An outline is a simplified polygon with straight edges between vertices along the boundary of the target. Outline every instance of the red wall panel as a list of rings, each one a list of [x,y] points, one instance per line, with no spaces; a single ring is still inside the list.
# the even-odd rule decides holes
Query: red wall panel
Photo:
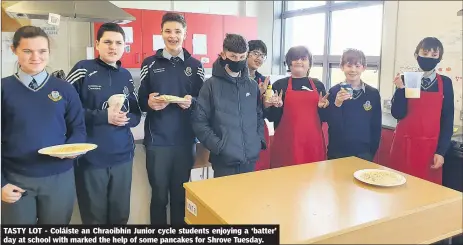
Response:
[[[224,16],[224,21],[223,36],[224,38],[227,33],[239,34],[243,36],[248,40],[246,41],[257,39],[257,18],[255,17],[246,17],[234,16],[230,16],[226,15],[228,16]]]
[[[143,10],[142,15],[142,37],[143,41],[142,48],[142,60],[150,56],[154,55],[156,51],[153,48],[153,35],[161,35],[161,29],[162,17],[167,11],[147,10]]]
[[[222,51],[223,35],[222,37],[224,21],[223,20],[223,16],[219,15],[189,13],[185,13],[185,17],[187,24],[187,35],[186,39],[184,43],[185,48],[197,59],[201,61],[201,58],[208,58],[210,62],[202,64],[206,68],[211,68],[213,63],[217,58],[218,54]],[[207,35],[207,55],[195,55],[193,47],[193,34],[203,34]]]
[[[122,66],[126,68],[140,68],[142,60],[141,58],[142,50],[142,11],[145,10],[135,9],[123,9],[128,13],[134,16],[137,19],[127,24],[121,25],[119,26],[126,27],[132,27],[133,31],[133,44],[125,44],[130,46],[130,52],[125,52],[121,59]],[[99,27],[104,23],[94,23],[94,36],[96,40],[97,34]],[[95,48],[95,57],[98,57],[98,52]]]

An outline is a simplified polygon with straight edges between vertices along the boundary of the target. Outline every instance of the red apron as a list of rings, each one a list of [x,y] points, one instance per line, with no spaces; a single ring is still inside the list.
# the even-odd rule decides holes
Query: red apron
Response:
[[[390,167],[397,170],[410,175],[442,185],[442,168],[436,169],[430,168],[434,161],[434,155],[437,147],[440,130],[441,113],[443,101],[443,85],[442,78],[437,73],[438,92],[427,92],[421,91],[420,99],[408,99],[407,114],[405,118],[399,121],[394,133],[389,162]]]
[[[268,169],[270,168],[270,140],[269,131],[267,125],[267,124],[264,120],[264,134],[265,140],[267,144],[267,149],[260,152],[259,159],[256,163],[255,169],[256,171]],[[259,79],[258,84],[262,83],[261,79]]]
[[[292,78],[290,77],[288,81],[288,85],[285,97],[283,114],[280,123],[275,131],[274,138],[272,143],[271,158],[270,160],[272,168],[275,168],[294,165],[314,162],[326,160],[326,149],[323,136],[321,123],[318,112],[318,107],[319,95],[313,81],[309,79],[313,91],[294,91],[292,88]]]

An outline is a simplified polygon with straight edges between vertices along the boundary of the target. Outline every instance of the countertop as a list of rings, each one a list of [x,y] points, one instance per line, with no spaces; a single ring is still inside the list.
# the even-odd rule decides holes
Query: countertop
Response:
[[[397,125],[397,121],[391,114],[387,112],[383,112],[382,115],[382,126],[384,129],[388,129],[393,130],[395,129]],[[138,126],[134,128],[132,128],[132,132],[134,135],[135,143],[138,144],[142,144],[144,136],[144,125],[145,117],[143,116]],[[269,132],[272,136],[274,132],[273,127],[273,123],[266,121],[267,124],[269,128]],[[454,127],[458,129],[456,133],[462,133],[462,129],[463,129],[461,126],[456,126]]]
[[[461,193],[409,175],[403,174],[407,181],[404,185],[390,188],[368,185],[356,180],[353,175],[355,171],[363,169],[389,169],[382,166],[353,157],[267,170],[188,183],[184,184],[188,206],[186,212],[186,222],[192,224],[280,224],[280,244],[306,244],[310,243],[325,244],[372,244],[377,243],[402,244],[429,244],[461,232],[462,200]],[[219,199],[215,193],[227,193]]]

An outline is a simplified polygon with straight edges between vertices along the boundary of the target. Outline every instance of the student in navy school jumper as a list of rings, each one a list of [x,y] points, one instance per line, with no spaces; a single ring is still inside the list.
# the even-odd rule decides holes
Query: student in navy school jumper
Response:
[[[166,212],[168,201],[168,196],[170,193],[170,212],[171,224],[184,224],[185,208],[185,191],[182,184],[188,182],[194,162],[195,138],[191,123],[191,107],[199,93],[204,81],[205,76],[203,67],[200,61],[191,56],[189,52],[181,46],[186,36],[187,25],[183,16],[177,13],[167,13],[162,17],[161,32],[166,48],[157,50],[155,54],[145,59],[142,64],[141,71],[141,85],[138,92],[140,108],[147,113],[145,121],[145,131],[144,144],[146,148],[146,166],[149,180],[152,190],[150,209],[151,224],[167,224],[167,216]],[[160,95],[171,95],[183,98],[186,101],[175,101],[178,103],[170,103],[164,100]]]
[[[76,186],[79,208],[83,224],[126,224],[129,218],[133,162],[135,145],[131,129],[139,124],[141,115],[134,89],[133,79],[129,71],[123,67],[119,60],[124,53],[125,39],[125,33],[119,25],[112,23],[105,23],[98,29],[96,41],[96,48],[99,52],[99,58],[79,61],[71,70],[66,80],[75,87],[85,110],[85,116],[87,132],[87,142],[99,145],[95,150],[90,152],[78,159],[75,173],[76,179]],[[123,95],[124,101],[119,105],[109,105],[110,97],[114,95]]]
[[[378,90],[361,80],[361,75],[365,70],[367,65],[365,55],[361,50],[353,49],[348,49],[343,52],[341,59],[341,69],[346,77],[345,81],[332,87],[329,91],[328,100],[331,102],[326,116],[329,129],[328,159],[333,159],[351,156],[355,156],[372,162],[379,146],[382,126],[382,115],[380,94]],[[351,87],[353,92],[350,93],[340,85],[345,84]]]
[[[265,61],[267,57],[267,48],[265,44],[262,40],[250,40],[248,43],[249,49],[247,61],[249,72],[249,77],[258,83],[260,92],[263,102],[261,105],[263,105],[263,109],[271,105],[265,101],[264,95],[270,82],[270,77],[265,77],[257,71],[262,65]],[[264,134],[267,145],[266,149],[261,150],[260,154],[259,159],[256,164],[255,170],[264,170],[270,168],[270,137],[267,125],[264,121]]]
[[[13,38],[12,49],[18,58],[19,69],[16,74],[1,79],[1,179],[2,193],[1,218],[2,224],[55,224],[64,225],[70,223],[75,201],[75,186],[73,168],[73,157],[61,159],[37,153],[40,149],[51,146],[72,143],[86,143],[86,133],[83,109],[75,89],[65,81],[49,75],[45,69],[49,60],[50,51],[48,35],[40,28],[35,26],[23,26],[16,31]]]
[[[312,66],[312,54],[305,46],[296,46],[289,49],[285,57],[286,63],[291,74],[290,76],[279,80],[274,83],[272,89],[279,93],[282,98],[282,103],[267,108],[264,112],[269,121],[274,122],[275,132],[272,144],[270,161],[273,168],[302,164],[326,160],[326,147],[324,141],[322,129],[322,121],[324,121],[324,112],[329,104],[326,93],[325,86],[317,79],[307,77]]]
[[[452,82],[450,78],[446,76],[438,74],[435,69],[438,64],[442,59],[444,52],[443,44],[436,37],[427,37],[420,41],[415,50],[414,55],[421,70],[424,74],[421,83],[421,87],[420,98],[411,98],[409,99],[405,97],[405,84],[408,82],[398,73],[394,81],[397,88],[393,98],[391,112],[392,116],[398,120],[391,149],[390,162],[392,168],[406,173],[438,184],[442,184],[442,166],[444,163],[444,156],[449,148],[451,143],[451,138],[453,134],[454,112],[454,95]]]

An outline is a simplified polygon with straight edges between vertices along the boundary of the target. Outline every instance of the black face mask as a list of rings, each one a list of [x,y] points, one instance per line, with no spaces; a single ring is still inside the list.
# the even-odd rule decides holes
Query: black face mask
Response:
[[[440,61],[440,59],[436,59],[427,57],[424,57],[418,56],[417,59],[418,64],[421,69],[426,72],[426,71],[430,71],[434,69]]]
[[[247,60],[237,61],[233,61],[228,58],[224,60],[221,57],[221,63],[225,68],[225,65],[228,65],[229,69],[233,72],[237,73],[241,71],[246,65]]]

